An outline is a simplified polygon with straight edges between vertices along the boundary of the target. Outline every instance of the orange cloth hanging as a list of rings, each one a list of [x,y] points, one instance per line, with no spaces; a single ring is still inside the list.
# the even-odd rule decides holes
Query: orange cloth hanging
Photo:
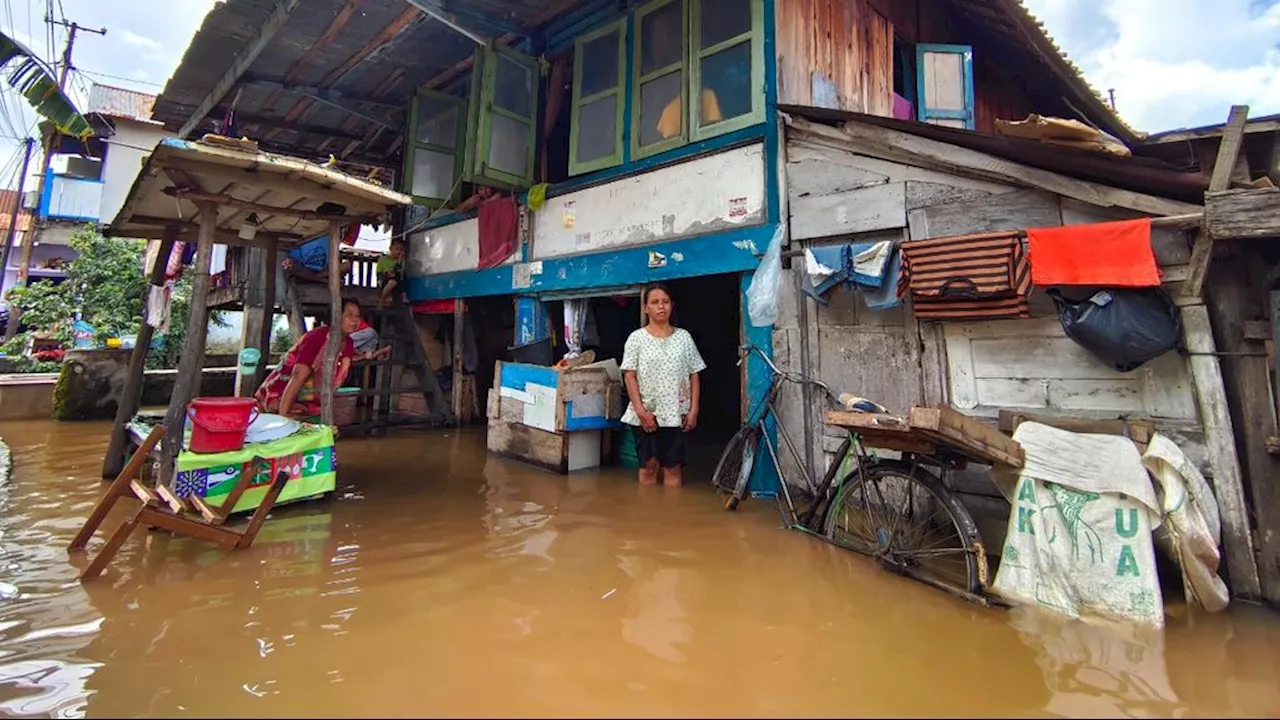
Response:
[[[1149,218],[1134,220],[1027,230],[1032,277],[1035,286],[1153,287],[1161,284],[1160,274],[1151,245],[1151,222]]]

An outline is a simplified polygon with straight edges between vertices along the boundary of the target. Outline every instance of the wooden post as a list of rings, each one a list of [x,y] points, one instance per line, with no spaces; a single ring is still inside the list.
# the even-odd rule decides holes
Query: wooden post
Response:
[[[269,349],[261,344],[264,326],[269,325],[269,313],[264,303],[266,276],[271,274],[265,250],[255,247],[246,247],[240,257],[246,281],[244,290],[241,347],[245,349],[256,348],[265,355],[260,362],[260,366],[266,363],[265,353]],[[257,388],[256,375],[244,376],[237,373],[236,386],[236,396],[247,397],[253,395]]]
[[[336,222],[331,222],[329,231],[328,262],[328,273],[330,296],[330,329],[321,376],[321,391],[322,423],[331,427],[334,423],[334,404],[336,388],[336,369],[341,337],[341,318],[342,304],[341,291],[340,242],[342,226]]]
[[[452,403],[454,416],[456,424],[462,425],[464,399],[463,394],[463,380],[465,374],[462,361],[463,332],[465,320],[466,307],[465,300],[458,297],[455,301],[453,342]]]
[[[1233,426],[1226,402],[1225,388],[1207,308],[1201,303],[1182,307],[1185,346],[1191,354],[1190,364],[1204,430],[1206,448],[1213,471],[1213,486],[1220,511],[1226,560],[1233,595],[1249,599],[1259,599],[1261,591],[1259,576],[1254,553],[1242,473],[1236,449]]]
[[[1245,126],[1247,122],[1249,107],[1236,105],[1232,107],[1221,141],[1207,193],[1221,192],[1230,188],[1231,175],[1242,147]],[[1213,252],[1213,238],[1208,229],[1207,224],[1203,224],[1197,234],[1188,268],[1188,276],[1182,287],[1182,296],[1188,298],[1197,298],[1201,296]]]
[[[160,484],[172,487],[177,456],[184,441],[184,431],[187,407],[196,389],[204,366],[208,318],[209,271],[212,247],[215,239],[218,207],[212,203],[202,201],[198,203],[200,227],[191,291],[187,330],[179,363],[176,381],[165,418],[166,434],[162,444]]]
[[[279,240],[272,236],[268,241],[265,251],[265,259],[267,270],[264,286],[263,299],[266,320],[261,330],[260,345],[262,352],[262,357],[254,376],[253,386],[255,390],[262,382],[267,372],[270,356],[274,325],[277,289],[276,284],[279,264],[278,251]]]
[[[176,227],[166,228],[164,239],[160,241],[155,263],[150,272],[147,286],[142,299],[142,322],[131,357],[128,377],[112,428],[109,446],[104,459],[103,479],[118,476],[124,466],[127,437],[126,427],[138,410],[145,381],[145,363],[155,330],[148,322],[150,318],[149,305],[149,294],[152,287],[163,286],[168,260],[180,231]]]

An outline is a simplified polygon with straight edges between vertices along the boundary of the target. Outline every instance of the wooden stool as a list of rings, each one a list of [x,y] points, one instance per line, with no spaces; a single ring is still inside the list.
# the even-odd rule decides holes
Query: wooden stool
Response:
[[[290,477],[288,470],[282,467],[274,478],[264,498],[243,530],[234,530],[223,526],[255,475],[249,470],[244,471],[224,502],[217,508],[210,506],[203,498],[193,495],[185,499],[179,498],[167,487],[148,488],[136,479],[141,467],[165,433],[164,426],[156,426],[129,459],[125,467],[111,484],[69,546],[69,551],[82,551],[117,501],[123,496],[132,495],[142,502],[141,506],[118,527],[101,550],[80,575],[80,581],[91,580],[99,575],[134,529],[140,525],[157,528],[214,542],[234,550],[250,546]],[[255,456],[246,467],[255,468],[261,466],[262,458]]]

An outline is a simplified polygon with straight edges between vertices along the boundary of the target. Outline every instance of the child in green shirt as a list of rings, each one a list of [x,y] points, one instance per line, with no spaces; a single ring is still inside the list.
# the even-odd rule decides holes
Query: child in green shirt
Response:
[[[378,304],[378,308],[383,308],[388,304],[393,292],[402,285],[403,263],[405,248],[403,239],[396,238],[391,241],[388,255],[381,256],[377,262],[376,269],[381,287],[381,292]]]

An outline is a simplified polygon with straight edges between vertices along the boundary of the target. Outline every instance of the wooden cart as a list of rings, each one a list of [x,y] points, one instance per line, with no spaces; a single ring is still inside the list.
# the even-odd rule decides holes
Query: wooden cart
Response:
[[[933,456],[952,462],[1023,467],[1024,455],[1021,446],[1014,440],[976,418],[969,417],[946,406],[931,407],[913,407],[906,416],[829,410],[825,419],[828,424],[849,430],[860,436],[864,445],[882,449]]]

